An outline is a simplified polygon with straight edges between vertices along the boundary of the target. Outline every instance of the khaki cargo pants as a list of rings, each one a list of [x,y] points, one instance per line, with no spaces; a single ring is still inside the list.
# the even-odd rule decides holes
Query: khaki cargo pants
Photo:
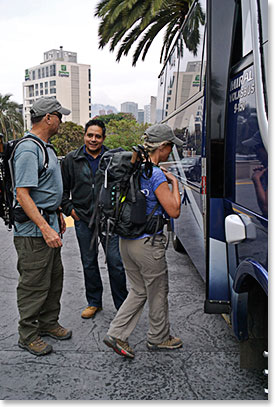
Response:
[[[152,343],[157,344],[161,343],[169,338],[170,328],[168,312],[168,270],[165,255],[166,235],[157,235],[155,238],[154,246],[151,245],[152,237],[135,240],[124,239],[120,239],[120,250],[127,277],[130,284],[130,290],[127,297],[118,311],[108,330],[108,335],[127,341],[131,333],[134,329],[140,317],[146,301],[148,299],[149,311],[149,323],[148,340]]]
[[[22,343],[28,344],[34,340],[39,334],[39,330],[45,330],[56,326],[59,317],[60,309],[60,300],[63,283],[63,268],[61,258],[61,248],[51,248],[47,245],[42,237],[20,237],[14,236],[14,242],[18,257],[17,267],[20,276],[17,288],[17,302],[20,316],[19,325],[19,336]]]

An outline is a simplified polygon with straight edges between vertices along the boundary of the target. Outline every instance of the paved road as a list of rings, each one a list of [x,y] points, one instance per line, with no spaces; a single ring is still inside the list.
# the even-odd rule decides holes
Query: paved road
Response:
[[[80,319],[81,310],[86,306],[84,294],[83,280],[79,253],[73,228],[68,228],[64,238],[64,246],[62,252],[65,270],[64,290],[62,296],[61,324],[74,330],[72,340],[60,342],[50,338],[47,341],[53,345],[55,352],[43,357],[36,357],[17,347],[18,336],[17,331],[18,313],[16,305],[16,288],[17,284],[16,255],[12,242],[12,234],[7,232],[1,222],[0,229],[1,253],[0,290],[1,294],[0,313],[0,362],[1,366],[0,385],[0,399],[5,400],[264,400],[264,380],[262,372],[239,370],[239,345],[221,315],[205,315],[203,311],[204,293],[204,284],[187,256],[176,253],[170,246],[167,253],[170,272],[170,320],[173,334],[179,335],[183,339],[184,345],[182,349],[170,352],[150,352],[146,347],[147,316],[145,311],[129,341],[137,353],[134,360],[124,359],[105,346],[102,341],[110,322],[116,314],[111,299],[103,253],[100,252],[101,270],[104,282],[104,308],[93,321]]]

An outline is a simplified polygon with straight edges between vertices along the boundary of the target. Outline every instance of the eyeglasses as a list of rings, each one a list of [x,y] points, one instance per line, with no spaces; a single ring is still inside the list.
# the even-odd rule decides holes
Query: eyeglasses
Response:
[[[61,124],[62,122],[62,114],[58,112],[54,112],[49,115],[52,115],[57,116],[59,119]]]

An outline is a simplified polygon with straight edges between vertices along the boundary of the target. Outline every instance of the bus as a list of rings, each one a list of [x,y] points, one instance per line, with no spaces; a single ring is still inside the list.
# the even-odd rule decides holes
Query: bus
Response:
[[[267,90],[268,0],[194,0],[183,25],[179,31],[159,76],[156,113],[157,121],[171,126],[176,134],[184,143],[182,147],[174,147],[170,160],[162,164],[178,177],[182,200],[180,217],[173,221],[173,243],[175,250],[187,253],[206,284],[205,312],[221,314],[227,318],[240,344],[240,366],[246,368],[267,367],[268,313],[268,154],[268,109]]]

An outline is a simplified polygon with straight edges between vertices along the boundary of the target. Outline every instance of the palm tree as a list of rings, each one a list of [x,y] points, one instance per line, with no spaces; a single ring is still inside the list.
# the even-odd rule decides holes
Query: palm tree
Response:
[[[23,119],[19,109],[21,108],[17,103],[10,100],[12,94],[7,94],[3,96],[0,93],[0,132],[4,134],[5,140],[6,142],[10,139],[15,138],[22,135],[24,131],[23,123]]]
[[[135,66],[138,59],[142,53],[142,60],[144,60],[149,49],[154,39],[161,30],[166,27],[163,46],[161,51],[160,62],[166,59],[173,41],[184,21],[193,0],[100,0],[96,7],[95,15],[101,19],[99,30],[99,49],[110,43],[110,51],[114,51],[115,47],[120,43],[117,55],[116,60],[120,61],[122,55],[126,56],[134,43],[139,38],[141,38],[136,48],[133,56],[132,65]]]

